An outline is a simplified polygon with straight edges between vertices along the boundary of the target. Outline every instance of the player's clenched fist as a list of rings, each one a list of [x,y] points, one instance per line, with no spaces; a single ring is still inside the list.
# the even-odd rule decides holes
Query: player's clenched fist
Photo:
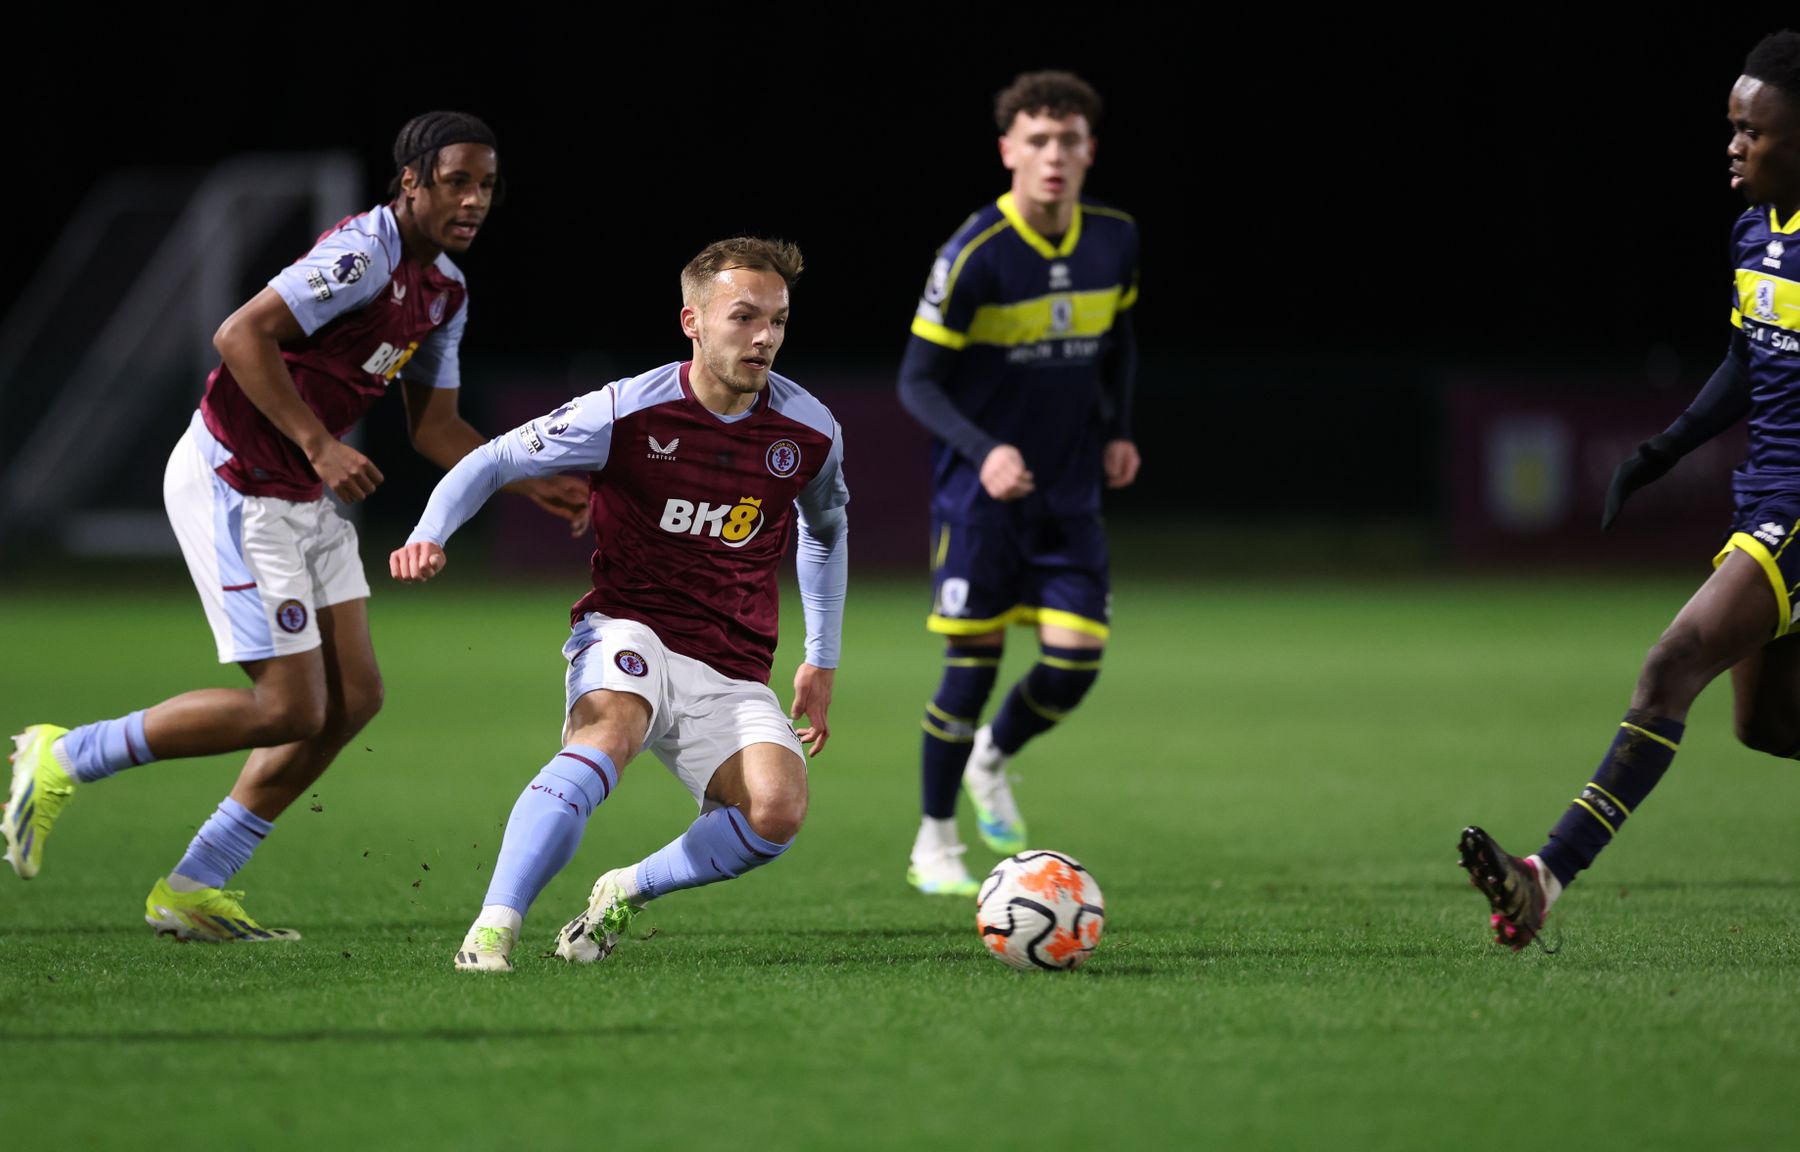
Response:
[[[426,541],[408,543],[390,555],[390,573],[394,579],[404,582],[425,582],[442,571],[447,562],[445,552],[439,545]]]
[[[999,444],[989,451],[980,469],[979,478],[989,496],[998,501],[1016,500],[1030,493],[1035,486],[1033,473],[1027,468],[1019,449],[1009,444]]]

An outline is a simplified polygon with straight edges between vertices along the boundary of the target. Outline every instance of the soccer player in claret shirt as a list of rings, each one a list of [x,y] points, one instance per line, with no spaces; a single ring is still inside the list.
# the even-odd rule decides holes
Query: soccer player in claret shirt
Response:
[[[1507,854],[1481,827],[1466,827],[1460,839],[1461,863],[1489,902],[1497,940],[1517,951],[1539,937],[1547,914],[1565,889],[1615,837],[1667,771],[1680,745],[1689,708],[1704,687],[1727,668],[1732,672],[1737,737],[1747,746],[1783,758],[1800,758],[1800,632],[1795,629],[1796,594],[1800,591],[1800,548],[1789,547],[1800,524],[1800,33],[1785,31],[1765,37],[1750,53],[1728,99],[1730,180],[1751,204],[1734,225],[1731,323],[1736,327],[1725,359],[1685,413],[1618,466],[1607,493],[1602,527],[1609,526],[1630,494],[1666,473],[1682,456],[1743,418],[1749,418],[1748,451],[1733,480],[1735,506],[1728,540],[1714,559],[1715,570],[1650,649],[1619,730],[1599,768],[1556,823],[1542,848],[1524,859]]]
[[[1130,426],[1136,355],[1132,307],[1137,297],[1138,230],[1132,217],[1081,195],[1093,157],[1100,98],[1085,81],[1067,72],[1022,74],[996,98],[1000,157],[1012,176],[1010,190],[969,217],[940,250],[917,308],[900,372],[899,393],[905,408],[931,432],[933,605],[926,627],[947,640],[942,680],[923,717],[922,822],[911,855],[908,881],[926,893],[971,894],[977,889],[963,862],[955,815],[959,785],[968,788],[983,840],[996,852],[1013,853],[1025,847],[1026,828],[1007,783],[1006,760],[1076,707],[1097,678],[1110,618],[1108,555],[1100,514],[1100,488],[1131,485],[1140,465]],[[985,726],[978,722],[997,679],[1005,630],[1010,623],[1036,626],[1041,656]]]
[[[324,495],[326,486],[345,503],[366,499],[384,478],[372,461],[340,439],[399,378],[415,449],[445,469],[484,440],[458,413],[458,347],[468,312],[463,276],[449,257],[468,249],[494,202],[500,176],[494,135],[473,115],[434,111],[409,120],[396,139],[390,201],[340,223],[225,321],[213,339],[223,359],[165,470],[165,504],[213,632],[220,662],[240,664],[251,687],[192,690],[131,714],[69,730],[41,723],[16,734],[10,802],[0,823],[13,869],[27,880],[38,874],[51,827],[76,791],[120,771],[161,760],[254,749],[231,792],[202,826],[171,873],[157,880],[146,901],[145,919],[160,932],[184,939],[254,941],[297,939],[295,931],[262,928],[224,887],[271,831],[273,821],[314,782],[382,704],[383,688],[371,643],[356,530]],[[532,480],[516,489],[580,527],[586,522],[585,484],[567,476]]]
[[[740,237],[709,245],[681,272],[681,328],[692,344],[691,361],[671,363],[582,396],[473,452],[440,482],[410,540],[390,558],[392,574],[404,582],[430,579],[445,566],[443,544],[501,483],[571,469],[589,471],[598,544],[592,560],[592,588],[572,608],[562,747],[533,777],[512,810],[483,907],[454,957],[457,970],[506,971],[525,916],[543,888],[572,858],[591,813],[614,792],[628,763],[646,747],[682,782],[701,814],[681,836],[640,862],[599,876],[586,909],[559,932],[555,952],[569,962],[594,962],[609,954],[637,911],[655,897],[740,876],[781,856],[800,829],[808,802],[805,743],[816,756],[829,739],[827,716],[838,658],[848,549],[841,433],[827,408],[792,381],[770,371],[787,331],[790,286],[803,267],[799,249],[779,241]],[[795,673],[792,709],[785,714],[768,684],[778,633],[777,567],[797,529],[799,586],[806,622],[805,657]]]

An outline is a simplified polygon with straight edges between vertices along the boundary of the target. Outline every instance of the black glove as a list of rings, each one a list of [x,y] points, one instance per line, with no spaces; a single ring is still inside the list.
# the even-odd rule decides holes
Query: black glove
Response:
[[[1665,475],[1683,456],[1669,437],[1659,434],[1640,444],[1633,454],[1621,462],[1615,470],[1607,489],[1601,525],[1603,531],[1610,527],[1627,499],[1635,492]]]

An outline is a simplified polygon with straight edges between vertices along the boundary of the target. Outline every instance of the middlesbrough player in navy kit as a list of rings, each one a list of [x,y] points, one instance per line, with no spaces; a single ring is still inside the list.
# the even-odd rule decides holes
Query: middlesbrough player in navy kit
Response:
[[[212,941],[291,940],[298,933],[259,926],[224,887],[268,834],[275,819],[314,782],[382,704],[383,687],[369,635],[363,574],[355,529],[323,494],[326,487],[345,503],[367,498],[383,480],[374,462],[340,439],[397,378],[402,384],[412,441],[419,453],[446,469],[484,439],[458,415],[458,348],[466,317],[466,288],[451,255],[468,249],[493,204],[500,177],[494,135],[483,122],[460,112],[431,112],[412,119],[397,134],[391,201],[343,221],[224,322],[214,339],[222,360],[165,472],[165,503],[215,637],[220,662],[240,664],[252,683],[247,689],[202,688],[119,718],[73,729],[37,724],[16,736],[11,801],[1,823],[11,864],[22,878],[37,875],[49,829],[78,787],[152,761],[254,749],[231,792],[202,826],[173,872],[157,881],[146,901],[145,919],[162,934]],[[516,490],[576,524],[585,522],[585,485],[568,476],[531,480]]]
[[[1007,781],[1007,760],[1077,707],[1097,678],[1110,628],[1110,559],[1101,520],[1101,484],[1117,489],[1134,483],[1140,460],[1130,429],[1136,354],[1133,310],[1137,297],[1138,230],[1132,216],[1083,195],[1101,103],[1093,88],[1074,74],[1053,71],[1022,74],[995,99],[1001,159],[1012,175],[1010,190],[971,215],[940,250],[915,313],[899,379],[900,401],[932,433],[932,608],[926,628],[946,638],[943,677],[922,718],[921,815],[907,880],[926,894],[974,895],[955,818],[959,785],[970,794],[982,840],[994,851],[1010,854],[1025,848],[1026,828]],[[988,725],[979,720],[997,680],[1006,628],[1014,624],[1035,626],[1041,651],[1035,666],[1011,689]]]
[[[1795,628],[1796,595],[1800,593],[1800,550],[1789,547],[1800,526],[1800,33],[1785,31],[1767,36],[1752,49],[1728,99],[1730,183],[1751,203],[1734,224],[1730,346],[1725,358],[1685,413],[1618,466],[1608,489],[1602,527],[1609,526],[1631,493],[1665,474],[1683,455],[1745,418],[1750,431],[1745,459],[1733,474],[1734,515],[1711,574],[1649,651],[1623,720],[1598,770],[1565,810],[1540,851],[1524,858],[1509,855],[1479,826],[1462,830],[1459,862],[1490,903],[1490,921],[1499,942],[1517,951],[1539,938],[1547,913],[1578,874],[1591,866],[1666,773],[1679,749],[1690,707],[1708,682],[1730,669],[1738,737],[1746,746],[1786,759],[1800,758],[1800,631]]]
[[[571,610],[562,749],[538,772],[513,807],[484,904],[454,958],[459,971],[508,971],[524,917],[545,885],[571,860],[592,812],[612,794],[629,762],[646,747],[684,784],[701,814],[681,836],[641,861],[600,875],[585,910],[559,932],[555,953],[573,963],[604,959],[644,903],[671,892],[735,878],[782,855],[800,828],[808,802],[805,745],[822,752],[839,648],[848,554],[841,432],[825,405],[771,368],[786,335],[790,287],[803,267],[799,249],[783,242],[741,237],[709,245],[683,269],[681,324],[693,356],[583,395],[473,452],[439,482],[415,531],[390,560],[396,580],[429,580],[445,567],[444,542],[505,482],[572,469],[589,471],[596,536],[591,589]],[[768,684],[778,633],[777,567],[797,531],[799,591],[806,617],[805,657],[796,670],[792,708],[785,714]]]

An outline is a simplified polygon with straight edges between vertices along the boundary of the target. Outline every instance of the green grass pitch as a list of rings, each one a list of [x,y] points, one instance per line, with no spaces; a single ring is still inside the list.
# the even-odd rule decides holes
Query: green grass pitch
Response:
[[[916,817],[918,716],[938,674],[917,582],[854,585],[829,751],[814,764],[811,818],[788,858],[743,880],[662,900],[606,964],[578,970],[539,956],[600,871],[661,846],[692,818],[687,796],[652,758],[639,759],[531,917],[512,976],[455,974],[449,960],[482,896],[506,814],[520,787],[558,747],[561,636],[572,588],[485,588],[455,569],[429,589],[379,587],[370,611],[389,690],[386,710],[277,830],[239,881],[257,918],[305,932],[296,946],[182,946],[154,938],[140,920],[143,895],[228,787],[238,758],[158,765],[80,791],[48,845],[43,876],[24,884],[0,869],[0,1132],[9,1148],[52,1149],[202,1142],[261,1148],[982,1148],[1754,1149],[1787,1146],[1800,1119],[1800,768],[1734,745],[1723,683],[1703,695],[1676,767],[1613,848],[1558,908],[1562,953],[1509,955],[1489,942],[1484,905],[1453,863],[1459,827],[1478,820],[1516,851],[1530,851],[1596,763],[1624,706],[1641,654],[1690,589],[1680,583],[1121,584],[1106,672],[1081,712],[1020,757],[1018,794],[1037,846],[1069,851],[1090,867],[1107,895],[1106,936],[1077,974],[1015,973],[983,953],[969,900],[919,897],[902,880]],[[75,723],[120,713],[185,687],[237,682],[216,664],[192,592],[169,589],[0,593],[0,724]],[[775,687],[788,695],[800,616],[791,604]],[[1007,660],[1008,681],[1028,659],[1020,633]]]

